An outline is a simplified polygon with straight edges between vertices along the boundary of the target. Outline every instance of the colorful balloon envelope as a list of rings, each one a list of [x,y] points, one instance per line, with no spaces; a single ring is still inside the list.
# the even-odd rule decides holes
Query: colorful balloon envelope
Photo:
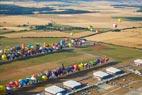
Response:
[[[72,44],[70,43],[67,44],[69,45],[67,46],[72,47]]]
[[[113,28],[117,28],[117,24],[113,24]]]
[[[22,50],[23,49],[26,47],[25,43],[22,43],[21,46]]]
[[[4,85],[0,85],[0,94],[5,94],[6,90],[6,87]]]
[[[81,62],[78,66],[80,70],[83,70],[84,66],[83,62],[82,64]]]
[[[15,81],[15,87],[18,88],[19,86],[19,81]]]
[[[79,69],[77,64],[75,64],[74,66],[73,64],[74,70],[78,70]]]
[[[47,76],[45,75],[43,75],[42,78],[44,81],[48,80]]]
[[[1,58],[3,61],[7,61],[8,60],[6,54],[3,54],[1,57]]]

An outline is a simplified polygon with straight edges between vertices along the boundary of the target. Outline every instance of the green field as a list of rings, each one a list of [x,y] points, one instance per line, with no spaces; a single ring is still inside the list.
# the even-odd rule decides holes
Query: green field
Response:
[[[45,42],[50,44],[58,42],[58,41],[62,39],[60,38],[0,38],[0,48],[6,48],[17,45],[21,45],[23,43],[27,44],[31,43],[34,44],[38,43],[42,45],[43,45],[44,41]]]
[[[141,50],[125,47],[118,46],[114,45],[110,45],[102,43],[99,43],[99,46],[88,47],[82,48],[77,48],[72,50],[72,49],[67,51],[51,54],[43,56],[41,56],[24,60],[15,61],[11,63],[3,65],[0,65],[0,76],[2,76],[9,73],[9,71],[14,72],[16,67],[17,68],[17,72],[23,70],[23,69],[32,68],[36,73],[37,69],[41,71],[44,70],[40,67],[34,67],[37,66],[43,66],[45,70],[46,67],[47,69],[47,70],[51,68],[55,68],[59,66],[61,66],[61,64],[67,65],[76,64],[81,62],[85,62],[93,59],[97,56],[107,56],[120,62],[121,63],[128,62],[132,60],[132,59],[141,58],[142,58],[142,52]],[[59,38],[35,38],[17,39],[12,39],[2,38],[1,43],[3,43],[2,46],[4,47],[8,45],[10,46],[14,45],[23,41],[27,43],[31,42],[34,43],[39,42],[37,43],[42,43],[46,41],[50,43],[56,42],[57,41],[61,39]],[[26,72],[28,73],[25,73],[13,76],[9,76],[6,80],[13,80],[21,78],[33,74],[29,71]],[[0,77],[0,80],[4,80],[2,79],[4,78]],[[1,84],[5,83],[7,82],[4,82]]]
[[[96,55],[103,56],[101,55],[105,55],[117,60],[122,62],[125,61],[132,59],[133,59],[137,58],[142,57],[142,51],[141,50],[125,47],[117,46],[115,45],[103,44],[105,47],[99,50],[95,50],[95,48],[89,47],[90,48],[85,48],[81,49],[81,51]]]

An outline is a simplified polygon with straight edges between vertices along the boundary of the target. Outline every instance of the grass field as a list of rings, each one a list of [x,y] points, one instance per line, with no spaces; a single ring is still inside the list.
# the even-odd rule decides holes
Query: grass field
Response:
[[[100,56],[104,55],[105,57],[105,55],[117,60],[123,62],[124,60],[127,61],[131,59],[131,60],[137,58],[142,57],[142,51],[141,50],[125,47],[123,47],[115,45],[103,44],[102,42],[102,45],[95,47],[82,48],[81,51],[95,55],[99,55]]]
[[[63,38],[0,38],[0,48],[4,48],[13,46],[17,45],[21,45],[23,43],[27,44],[31,43],[34,44],[38,43],[42,45],[43,45],[44,42],[51,44],[57,42]]]
[[[63,52],[41,56],[35,58],[31,58],[29,59],[16,61],[8,64],[2,65],[0,65],[0,76],[4,76],[2,77],[0,77],[0,80],[4,80],[1,83],[3,84],[11,80],[13,80],[25,77],[31,75],[31,74],[40,72],[55,68],[61,66],[61,64],[68,65],[69,65],[82,62],[86,62],[86,61],[94,59],[97,56],[107,56],[116,60],[122,63],[127,62],[128,62],[133,59],[142,57],[142,52],[141,50],[124,47],[117,46],[113,45],[103,44],[104,43],[99,43],[94,47],[78,48],[74,50],[71,50]],[[8,46],[14,45],[23,41],[27,43],[32,42],[36,42],[36,41],[40,43],[47,41],[50,43],[58,41],[61,38],[40,38],[32,39],[34,38],[20,39],[11,39],[3,38],[1,41],[2,44],[3,42],[2,46],[5,46],[10,45]],[[16,68],[18,69],[15,69]]]

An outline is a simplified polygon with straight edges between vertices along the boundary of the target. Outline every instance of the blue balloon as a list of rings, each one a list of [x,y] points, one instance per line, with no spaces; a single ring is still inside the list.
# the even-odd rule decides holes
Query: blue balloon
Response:
[[[100,59],[96,59],[96,64],[99,64],[100,63]]]

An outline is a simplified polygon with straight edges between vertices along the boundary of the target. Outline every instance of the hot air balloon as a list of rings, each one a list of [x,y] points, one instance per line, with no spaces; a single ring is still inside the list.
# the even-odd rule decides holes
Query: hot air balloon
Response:
[[[0,54],[3,54],[3,50],[0,50]]]
[[[5,95],[6,91],[6,87],[4,85],[0,85],[0,95]]]
[[[74,67],[74,71],[80,70],[79,69],[79,68],[77,64],[74,64],[73,67]]]
[[[46,81],[48,79],[46,75],[43,75],[42,78],[43,81]]]
[[[88,28],[91,32],[95,29],[94,28],[91,24]]]
[[[121,22],[123,20],[120,18],[119,17],[118,22]]]
[[[78,66],[80,70],[83,70],[84,66],[83,62],[82,64],[81,62]]]
[[[70,43],[68,43],[68,47],[72,47],[72,44]]]
[[[113,24],[113,28],[117,28],[117,24]]]
[[[8,61],[7,56],[6,54],[2,54],[1,59],[4,61]]]

